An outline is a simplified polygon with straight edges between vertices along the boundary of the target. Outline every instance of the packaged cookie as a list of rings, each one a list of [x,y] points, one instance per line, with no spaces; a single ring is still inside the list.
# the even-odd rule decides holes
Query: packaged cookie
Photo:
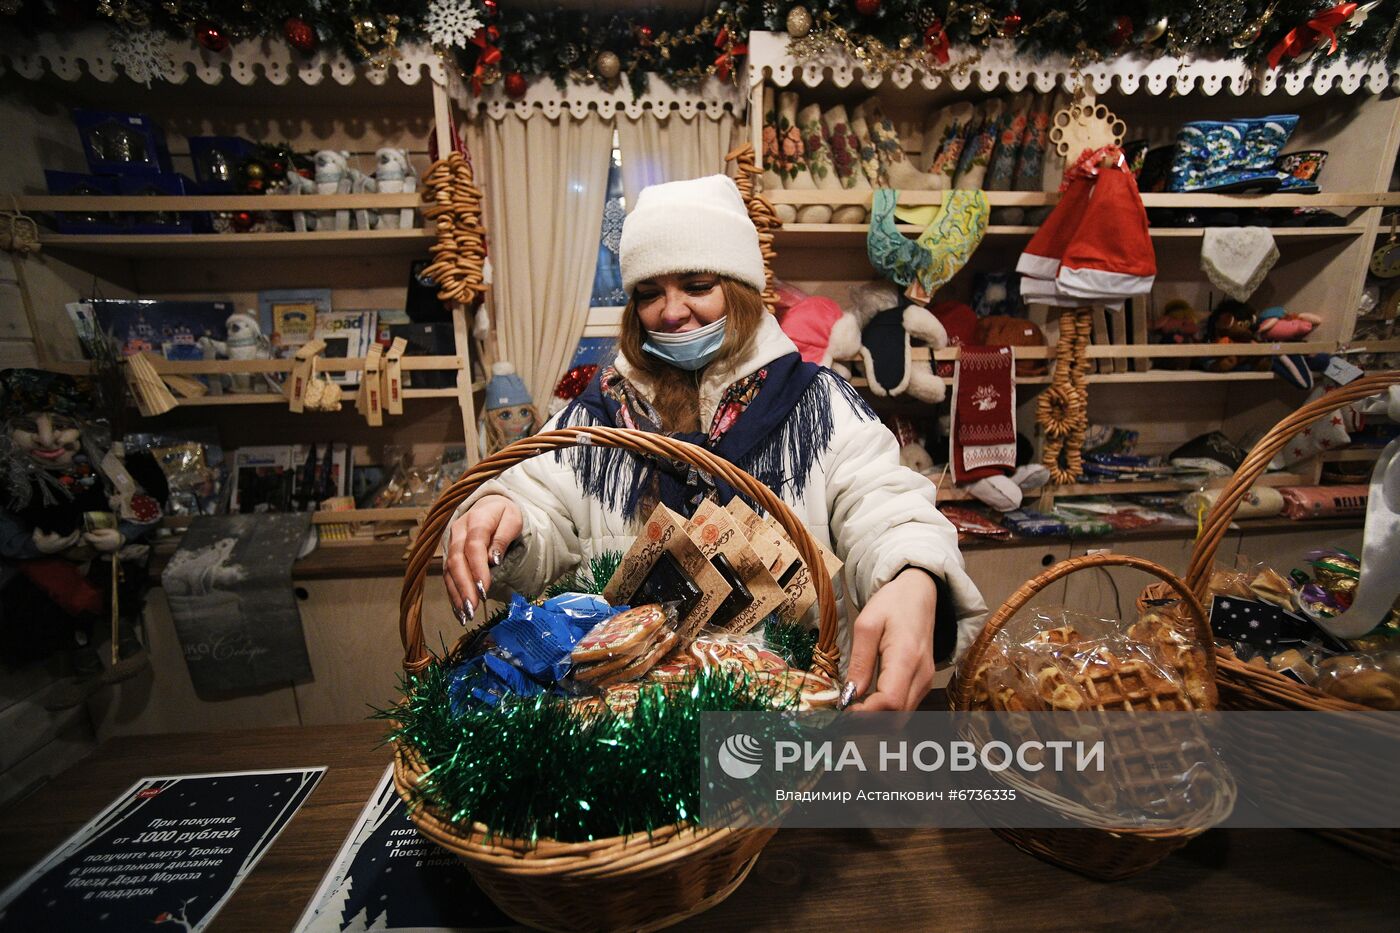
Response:
[[[762,646],[761,636],[739,636],[729,633],[708,633],[700,636],[690,646],[689,653],[702,668],[717,669],[761,676],[788,670],[786,659]]]
[[[709,621],[709,625],[728,631],[742,633],[754,629],[784,601],[784,594],[777,580],[751,544],[747,534],[733,514],[710,500],[705,500],[697,509],[687,529],[699,544],[701,549],[731,585],[731,594],[719,607]]]
[[[634,658],[645,650],[667,620],[667,613],[662,606],[653,604],[635,607],[618,614],[594,627],[573,649],[571,658],[574,665],[624,658]]]
[[[731,593],[732,587],[702,552],[699,545],[688,532],[686,520],[662,504],[651,513],[638,536],[604,589],[604,597],[614,605],[637,605],[649,603],[676,604],[682,638],[692,637],[711,618]]]
[[[789,668],[769,675],[764,682],[772,689],[774,705],[780,707],[794,706],[800,711],[819,709],[835,709],[839,703],[840,687],[834,680],[819,673],[803,671]]]

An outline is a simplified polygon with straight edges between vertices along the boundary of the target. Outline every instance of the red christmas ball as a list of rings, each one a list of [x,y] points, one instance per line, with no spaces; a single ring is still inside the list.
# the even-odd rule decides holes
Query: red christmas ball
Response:
[[[637,28],[637,35],[639,40],[642,45],[649,45],[653,39],[653,30],[650,26],[642,25]]]
[[[482,7],[488,15],[494,17],[498,11],[498,4],[497,0],[482,0]]]
[[[218,53],[223,51],[229,46],[229,40],[226,34],[214,23],[206,21],[201,23],[196,27],[195,38],[199,45],[212,52]]]
[[[1123,14],[1115,18],[1112,29],[1108,38],[1111,45],[1116,48],[1124,45],[1132,38],[1134,31],[1132,20]]]
[[[233,214],[231,218],[231,225],[236,232],[246,232],[252,229],[254,221],[253,214],[248,211],[238,211]]]
[[[292,47],[305,54],[310,54],[316,49],[318,39],[316,32],[305,20],[299,17],[289,17],[284,24],[284,34],[288,42]]]
[[[881,0],[856,0],[855,4],[857,11],[863,15],[871,16],[877,14],[881,7]]]
[[[524,97],[528,89],[528,82],[520,72],[510,72],[504,77],[503,84],[505,92],[511,99],[519,100]]]
[[[1013,37],[1019,34],[1020,29],[1022,25],[1022,18],[1020,14],[1015,12],[1011,12],[1004,18],[1002,26],[1002,34],[1007,37]]]

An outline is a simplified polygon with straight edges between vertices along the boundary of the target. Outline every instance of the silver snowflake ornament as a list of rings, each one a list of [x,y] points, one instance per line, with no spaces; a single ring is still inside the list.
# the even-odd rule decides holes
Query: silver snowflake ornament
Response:
[[[169,41],[165,35],[150,29],[117,29],[110,34],[109,44],[114,64],[120,66],[129,78],[148,87],[154,79],[166,80],[167,73],[174,70]]]
[[[606,200],[602,223],[602,242],[610,251],[616,254],[620,249],[620,241],[625,214],[625,210],[619,197]]]
[[[482,27],[482,23],[471,3],[466,0],[432,0],[429,7],[426,23],[426,27],[430,40],[435,46],[465,48],[473,37]]]

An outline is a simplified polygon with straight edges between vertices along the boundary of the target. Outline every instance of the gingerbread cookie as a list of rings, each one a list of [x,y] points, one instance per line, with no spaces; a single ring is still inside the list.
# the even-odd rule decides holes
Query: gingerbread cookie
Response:
[[[838,704],[841,689],[834,680],[821,674],[788,668],[768,675],[766,682],[772,686],[775,705],[784,706],[795,698],[797,710],[834,709]]]
[[[601,688],[638,679],[648,672],[657,662],[673,649],[679,638],[678,633],[669,629],[663,629],[660,636],[649,649],[618,670],[599,677],[593,682]]]
[[[641,685],[632,682],[615,685],[607,689],[603,696],[603,703],[613,712],[623,716],[630,716],[634,711],[640,697]]]
[[[662,606],[653,604],[636,607],[618,614],[594,627],[575,647],[571,655],[572,661],[576,665],[621,658],[633,658],[642,653],[666,621],[667,615]]]
[[[744,641],[726,639],[722,637],[702,637],[691,644],[690,654],[704,667],[761,675],[771,674],[786,670],[789,666],[782,657],[773,652]]]

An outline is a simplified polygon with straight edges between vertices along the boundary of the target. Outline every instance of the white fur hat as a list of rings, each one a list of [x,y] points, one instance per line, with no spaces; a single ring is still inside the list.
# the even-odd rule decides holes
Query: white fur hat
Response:
[[[624,222],[619,251],[624,290],[630,294],[638,282],[660,275],[699,272],[717,273],[745,283],[761,293],[767,281],[757,233],[735,183],[728,176],[718,174],[696,179],[653,185],[642,190],[633,209]]]

